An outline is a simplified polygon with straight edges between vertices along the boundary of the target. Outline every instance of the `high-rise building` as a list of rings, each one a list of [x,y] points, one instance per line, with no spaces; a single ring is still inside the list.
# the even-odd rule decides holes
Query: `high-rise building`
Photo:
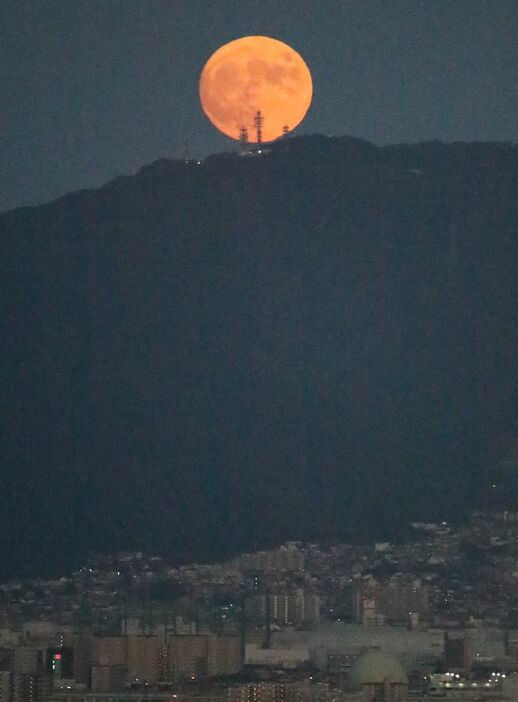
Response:
[[[12,672],[8,670],[0,670],[0,702],[12,702],[12,698],[13,676]]]
[[[276,682],[258,682],[239,685],[229,687],[227,691],[227,702],[287,702],[287,687],[286,683]]]
[[[92,648],[92,661],[93,665],[106,666],[126,665],[127,655],[127,637],[119,636],[111,637],[94,637]]]
[[[465,673],[469,672],[473,665],[473,636],[471,631],[467,630],[454,630],[445,632],[444,639],[444,660],[446,668],[451,671],[461,671]]]
[[[376,618],[379,613],[379,606],[381,594],[381,587],[379,583],[372,578],[363,578],[357,580],[354,584],[352,590],[352,614],[355,621],[364,625],[375,623]]]
[[[365,625],[382,623],[387,621],[393,624],[408,624],[416,619],[425,619],[429,612],[429,590],[417,579],[408,579],[398,574],[385,583],[380,583],[372,578],[363,578],[355,583],[353,587],[353,603],[352,611],[354,620]]]
[[[204,634],[171,637],[168,644],[167,653],[166,677],[170,680],[193,679],[215,676],[222,676],[235,674],[239,672],[241,665],[241,656],[240,637],[233,635],[224,635]]]
[[[266,598],[266,594],[256,594],[245,599],[245,617],[250,621],[257,624],[261,624],[265,622],[267,611]]]
[[[9,647],[0,647],[0,671],[10,671],[14,670],[14,652],[13,648]]]
[[[71,647],[73,651],[72,670],[72,679],[81,684],[86,685],[90,685],[90,670],[92,665],[93,647],[94,638],[89,631],[84,633],[71,635],[65,637],[65,643],[67,647]]]
[[[14,674],[14,683],[12,689],[12,702],[48,702],[51,690],[51,682],[49,674],[42,672],[36,674],[22,673]]]
[[[92,692],[103,693],[108,693],[122,689],[126,682],[127,669],[125,665],[92,665],[91,670],[91,688]]]
[[[130,681],[143,681],[149,683],[157,683],[159,676],[160,640],[158,636],[129,636],[127,643],[127,659],[128,677]]]
[[[227,689],[227,702],[336,702],[340,697],[340,692],[330,689],[329,683],[310,683],[308,679],[291,682],[264,682],[248,683],[232,686]]]
[[[388,622],[395,624],[401,624],[409,622],[411,615],[419,615],[419,619],[426,618],[429,611],[429,592],[427,587],[423,585],[419,579],[408,579],[399,574],[391,578],[388,583],[384,584],[381,589],[379,606],[381,614],[384,614]]]
[[[305,599],[303,591],[298,591],[298,592],[289,596],[288,607],[288,617],[289,621],[295,624],[302,624],[305,620]]]
[[[209,676],[228,676],[238,674],[241,668],[241,644],[240,637],[233,635],[225,635],[215,636],[209,636],[208,673]]]
[[[14,672],[17,674],[21,674],[34,675],[44,670],[45,666],[46,647],[23,645],[19,646],[16,646],[14,650]]]
[[[318,594],[314,593],[306,593],[305,596],[304,624],[311,626],[316,625],[320,620],[320,598]]]
[[[257,624],[265,624],[268,616],[270,617],[270,624],[275,624],[279,626],[284,626],[291,624],[298,626],[310,626],[316,624],[320,618],[320,597],[314,593],[307,593],[302,590],[293,593],[275,593],[254,595],[248,598],[245,603],[245,613],[248,620]]]
[[[48,672],[50,672],[52,684],[54,688],[64,678],[69,679],[73,679],[73,660],[74,656],[72,647],[68,647],[47,648],[46,661],[46,668]]]
[[[270,611],[271,622],[281,626],[289,624],[289,596],[286,594],[280,593],[282,594],[269,594],[269,613]],[[266,607],[266,601],[265,603],[265,609]]]
[[[203,635],[185,635],[171,637],[167,647],[167,656],[166,679],[175,681],[176,682],[185,679],[198,678],[207,676],[208,659],[208,647],[207,636]]]

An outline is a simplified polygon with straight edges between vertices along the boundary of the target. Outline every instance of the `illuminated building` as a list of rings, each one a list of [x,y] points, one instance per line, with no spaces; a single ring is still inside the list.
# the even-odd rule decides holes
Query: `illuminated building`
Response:
[[[25,674],[23,673],[14,675],[14,680],[12,702],[46,702],[49,698],[51,690],[51,681],[49,675],[45,673],[31,674]]]
[[[290,682],[257,682],[231,686],[227,690],[227,702],[343,702],[350,700],[368,702],[368,698],[361,693],[351,696],[345,696],[343,692],[335,689],[331,689],[329,683],[312,683],[307,679]]]
[[[245,605],[246,616],[251,621],[257,624],[264,624],[268,615],[270,616],[270,623],[282,626],[293,624],[298,626],[305,625],[311,626],[320,620],[320,599],[318,595],[313,593],[305,593],[302,589],[294,593],[275,593],[254,595],[246,600]]]
[[[380,583],[371,578],[361,580],[354,585],[353,592],[353,616],[354,620],[365,625],[387,623],[396,624],[407,624],[412,616],[419,618],[426,618],[429,610],[429,595],[428,588],[422,585],[418,579],[408,579],[400,574],[394,576],[386,583]]]
[[[257,683],[251,683],[230,687],[227,692],[227,702],[287,702],[287,683],[261,682]]]
[[[306,593],[302,590],[298,590],[295,594],[289,596],[288,601],[288,621],[296,625],[313,625],[319,622],[320,616],[320,599],[318,595],[313,593]]]
[[[50,673],[53,686],[55,686],[63,678],[72,679],[74,674],[73,663],[73,649],[69,647],[60,647],[47,649],[47,669]]]

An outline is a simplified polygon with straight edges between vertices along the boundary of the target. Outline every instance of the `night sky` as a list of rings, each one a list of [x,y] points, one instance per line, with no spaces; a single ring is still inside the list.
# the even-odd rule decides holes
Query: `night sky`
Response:
[[[348,134],[381,144],[430,140],[517,140],[518,4],[515,0],[326,0],[227,0],[209,3],[204,0],[3,0],[0,6],[0,128],[2,155],[0,163],[0,210],[44,202],[76,189],[98,186],[122,173],[130,173],[160,157],[179,157],[187,144],[190,154],[199,157],[230,148],[232,142],[217,133],[201,112],[198,97],[198,76],[206,60],[221,44],[244,35],[264,34],[287,42],[303,55],[314,77],[314,102],[298,133]]]

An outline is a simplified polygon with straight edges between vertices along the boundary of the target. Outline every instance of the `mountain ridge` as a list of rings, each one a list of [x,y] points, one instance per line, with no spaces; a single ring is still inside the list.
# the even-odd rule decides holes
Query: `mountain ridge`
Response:
[[[286,539],[389,535],[413,516],[450,516],[488,498],[485,491],[497,480],[491,499],[517,496],[514,469],[507,468],[516,441],[517,301],[518,148],[508,143],[433,143],[379,147],[354,138],[313,136],[277,141],[255,157],[224,154],[207,157],[202,163],[160,160],[96,189],[72,193],[48,204],[0,213],[5,348],[2,361],[4,482],[0,505],[3,522],[0,549],[4,569],[15,571],[83,561],[86,552],[138,548],[201,558]]]

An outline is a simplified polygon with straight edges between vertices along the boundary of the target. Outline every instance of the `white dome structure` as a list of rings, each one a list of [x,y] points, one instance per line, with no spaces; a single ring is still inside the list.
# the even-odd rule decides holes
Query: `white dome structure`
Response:
[[[385,702],[391,702],[403,699],[407,689],[408,678],[402,665],[396,658],[383,652],[379,649],[371,649],[359,656],[352,665],[349,676],[349,685],[352,690],[363,690],[368,689],[373,699]]]

